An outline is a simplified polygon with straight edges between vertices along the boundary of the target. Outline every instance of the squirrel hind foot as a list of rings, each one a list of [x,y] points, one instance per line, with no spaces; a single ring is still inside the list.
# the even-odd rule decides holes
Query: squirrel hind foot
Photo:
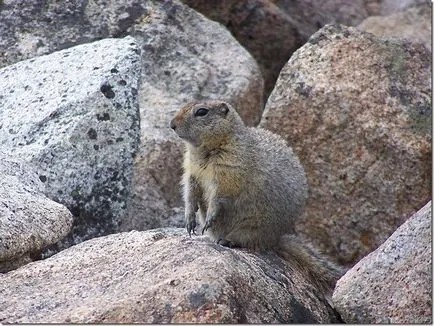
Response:
[[[216,243],[226,247],[233,248],[237,248],[242,247],[237,244],[228,240],[220,238],[220,239],[217,240]]]

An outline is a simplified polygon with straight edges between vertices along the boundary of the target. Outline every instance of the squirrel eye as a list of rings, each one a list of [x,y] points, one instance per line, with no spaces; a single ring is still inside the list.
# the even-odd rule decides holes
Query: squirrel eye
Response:
[[[195,111],[194,116],[205,116],[209,111],[208,109],[204,108],[199,108]]]

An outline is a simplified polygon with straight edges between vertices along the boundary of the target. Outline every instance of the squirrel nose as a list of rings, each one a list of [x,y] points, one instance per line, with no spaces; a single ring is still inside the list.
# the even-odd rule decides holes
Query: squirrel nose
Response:
[[[170,123],[170,128],[174,130],[176,129],[175,119],[172,119]]]

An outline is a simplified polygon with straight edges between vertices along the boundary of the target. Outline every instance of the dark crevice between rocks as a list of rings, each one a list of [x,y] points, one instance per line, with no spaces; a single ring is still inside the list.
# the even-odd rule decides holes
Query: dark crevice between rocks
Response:
[[[312,313],[312,312],[299,302],[293,296],[291,299],[291,304],[290,308],[292,312],[291,320],[288,322],[293,323],[314,324],[318,324],[319,322]]]

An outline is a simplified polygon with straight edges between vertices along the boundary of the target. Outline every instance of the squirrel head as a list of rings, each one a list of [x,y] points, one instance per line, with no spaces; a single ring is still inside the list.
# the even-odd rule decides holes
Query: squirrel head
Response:
[[[221,101],[210,101],[206,102],[193,102],[186,105],[180,109],[174,118],[170,121],[170,126],[178,135],[182,139],[195,147],[205,146],[209,148],[215,148],[228,141],[235,131],[240,130],[244,125],[236,110],[228,103]]]

